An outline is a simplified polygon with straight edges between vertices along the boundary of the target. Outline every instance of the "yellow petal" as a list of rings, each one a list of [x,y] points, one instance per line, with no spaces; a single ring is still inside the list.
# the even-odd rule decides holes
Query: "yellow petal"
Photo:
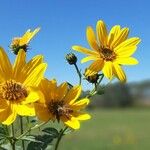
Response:
[[[6,120],[1,123],[3,124],[8,125],[12,124],[15,120],[17,116],[16,110],[16,106],[17,105],[13,104],[11,105],[11,109],[9,113],[10,113]]]
[[[98,60],[100,58],[92,56],[88,56],[84,58],[81,60],[81,63],[83,63],[93,60]]]
[[[1,122],[5,121],[8,117],[9,116],[11,115],[12,111],[11,112],[11,107],[7,105],[5,108],[1,109],[0,114],[0,122]]]
[[[0,102],[0,112],[4,110],[8,107],[9,103],[8,105],[7,100],[5,100],[1,99]]]
[[[46,122],[52,118],[52,117],[51,113],[50,113],[45,105],[41,103],[42,104],[38,103],[34,103],[35,107],[35,110],[36,114],[39,119],[39,120],[44,121]]]
[[[118,37],[118,35],[120,32],[120,25],[116,25],[112,27],[109,34],[107,44],[108,46],[109,44],[110,48],[112,48],[111,44],[114,40],[117,35]]]
[[[119,58],[114,61],[117,63],[123,65],[134,65],[138,64],[138,63],[137,59],[136,59],[132,57],[127,57],[129,58]]]
[[[37,88],[31,88],[31,87],[27,89],[29,94],[28,95],[21,103],[23,105],[29,104],[35,102],[41,98],[39,97],[43,97],[42,96],[41,90],[40,92]]]
[[[124,28],[122,29],[121,29],[120,33],[115,37],[114,38],[114,39],[111,45],[112,48],[116,47],[127,39],[129,33],[129,29],[128,28]]]
[[[42,55],[38,55],[34,57],[23,67],[23,68],[20,73],[20,76],[22,80],[21,79],[22,83],[26,78],[26,77],[30,75],[33,70],[43,62],[43,56]]]
[[[1,73],[6,80],[11,78],[12,72],[12,66],[8,57],[6,53],[5,54],[5,50],[1,47],[0,48],[0,59],[1,57],[0,70],[1,70],[0,75]]]
[[[92,73],[93,71],[93,75],[94,74],[102,70],[104,64],[103,60],[97,60],[93,62],[87,69],[91,71]]]
[[[117,55],[117,58],[121,58],[126,57],[124,58],[129,57],[133,54],[134,54],[135,50],[136,52],[137,46],[132,46],[130,47],[123,47],[119,49],[116,51]]]
[[[96,51],[99,52],[99,47],[97,43],[95,34],[92,28],[92,27],[89,26],[89,28],[88,26],[86,32],[87,40],[91,48]]]
[[[18,55],[16,57],[13,67],[13,77],[18,80],[19,80],[20,76],[22,76],[21,72],[20,74],[21,70],[25,64],[26,63],[25,58],[26,60],[26,52],[25,51],[21,49],[20,51],[19,49]]]
[[[22,105],[18,104],[17,107],[17,114],[21,116],[35,116],[35,110],[33,104],[32,105],[30,104],[26,105]]]
[[[70,106],[73,110],[80,110],[85,108],[89,103],[89,99],[87,98],[83,98],[85,99],[82,99],[74,103]]]
[[[21,38],[20,41],[20,46],[24,45],[29,43],[32,38],[39,32],[40,28],[36,28],[32,33],[30,29],[28,30],[27,31]]]
[[[45,71],[47,67],[47,64],[45,63],[41,63],[43,64],[38,65],[28,76],[24,82],[23,84],[26,86],[38,86],[40,82],[44,75]]]
[[[69,90],[69,91],[65,97],[64,96],[64,101],[66,104],[69,103],[71,104],[74,103],[75,100],[80,96],[81,92],[82,89],[80,85],[76,85],[78,86],[75,86]]]
[[[96,56],[99,55],[97,52],[90,50],[81,46],[74,45],[76,46],[72,46],[72,49],[82,53],[84,53],[88,55],[92,55]]]
[[[114,68],[114,72],[116,76],[120,81],[125,82],[126,82],[126,76],[123,70],[120,65],[116,64],[118,63],[113,63]]]
[[[87,120],[91,118],[92,117],[88,114],[82,113],[78,113],[74,114],[76,116],[74,117],[78,119],[76,120]]]
[[[45,79],[42,79],[39,85],[39,88],[42,92],[45,98],[45,100],[44,101],[50,99],[49,94],[50,90],[49,87],[49,83],[50,83],[48,79],[44,78]],[[40,96],[40,102],[43,102],[43,98]]]
[[[120,44],[116,47],[114,49],[115,53],[119,54],[119,53],[125,49],[125,48],[128,49],[131,47],[135,47],[136,45],[140,43],[141,40],[137,37],[133,37],[135,38],[131,38],[126,40]]]
[[[54,78],[53,80],[50,80],[49,82],[49,86],[48,90],[49,88],[48,96],[49,94],[49,99],[47,99],[47,101],[56,100],[57,100],[57,95],[58,97],[57,92],[57,82]]]
[[[74,129],[79,129],[80,128],[80,124],[78,120],[74,117],[70,117],[72,118],[70,120],[64,119],[62,119],[65,124],[70,127]]]
[[[31,31],[30,37],[29,37],[27,42],[29,43],[32,38],[40,31],[40,28],[39,27],[37,28],[32,32]]]
[[[104,74],[108,79],[112,79],[113,75],[113,71],[111,70],[113,70],[113,66],[111,61],[107,61],[107,63],[106,61],[102,70]]]
[[[100,19],[97,23],[96,28],[98,38],[101,45],[105,47],[107,43],[107,37],[108,39],[107,35],[107,31],[105,23],[101,20]]]
[[[65,82],[60,85],[59,86],[59,87],[57,88],[58,100],[62,100],[65,96],[68,90],[68,84]]]

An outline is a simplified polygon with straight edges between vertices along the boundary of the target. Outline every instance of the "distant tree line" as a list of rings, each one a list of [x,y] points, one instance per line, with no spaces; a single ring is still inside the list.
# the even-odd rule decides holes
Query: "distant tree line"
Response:
[[[116,83],[109,85],[106,89],[105,87],[104,93],[103,95],[99,95],[97,94],[93,97],[91,98],[91,102],[89,106],[89,108],[104,107],[129,107],[137,105],[149,105],[150,107],[150,81],[141,81],[143,82],[133,83],[124,84],[120,83]],[[87,95],[89,91],[85,91],[84,93],[83,91],[83,95]]]

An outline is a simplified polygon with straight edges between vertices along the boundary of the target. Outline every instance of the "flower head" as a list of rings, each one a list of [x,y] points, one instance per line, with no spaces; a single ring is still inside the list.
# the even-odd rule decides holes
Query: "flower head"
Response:
[[[138,61],[134,58],[130,56],[136,51],[137,45],[140,41],[139,37],[135,37],[127,39],[129,33],[129,29],[127,28],[122,28],[118,25],[113,26],[108,35],[105,23],[101,20],[97,22],[96,30],[97,34],[97,39],[92,28],[93,27],[88,27],[86,32],[87,38],[87,40],[91,48],[91,50],[78,45],[73,46],[72,49],[87,54],[85,55],[89,55],[81,60],[82,63],[92,60],[94,61],[89,67],[88,69],[92,71],[93,71],[93,73],[101,71],[101,70],[108,79],[112,79],[113,76],[116,76],[119,80],[124,81],[126,81],[126,76],[122,68],[122,65],[134,65],[138,63]]]
[[[40,84],[39,87],[43,94],[43,100],[41,97],[40,101],[39,101],[34,104],[35,106],[36,113],[39,119],[43,121],[53,120],[54,122],[55,120],[59,121],[61,120],[65,124],[70,127],[74,129],[78,129],[80,126],[79,120],[86,120],[90,118],[90,116],[89,115],[82,112],[80,111],[88,105],[89,101],[89,99],[85,98],[81,100],[77,101],[78,97],[80,96],[81,90],[81,86],[75,86],[70,89],[69,90],[66,82],[61,84],[62,85],[57,86],[56,80],[52,80],[50,81],[46,79],[43,79]]]
[[[92,70],[90,70],[87,68],[86,67],[84,75],[86,80],[90,83],[97,83],[97,82],[99,78],[99,74],[96,72],[94,73],[90,71]]]
[[[23,116],[33,116],[35,115],[35,111],[32,103],[38,100],[39,99],[39,95],[41,94],[37,88],[40,82],[43,77],[47,65],[43,62],[43,57],[39,55],[32,58],[27,64],[26,61],[26,54],[24,50],[20,50],[13,65],[10,62],[3,48],[0,47],[0,59],[4,60],[0,62],[0,122],[7,125],[11,124],[16,118],[17,114]]]
[[[40,28],[36,28],[32,33],[30,29],[26,31],[26,33],[21,37],[17,37],[13,38],[12,42],[10,46],[11,50],[12,48],[13,53],[17,55],[20,49],[22,49],[26,52],[28,48],[28,45],[31,39],[39,32]]]

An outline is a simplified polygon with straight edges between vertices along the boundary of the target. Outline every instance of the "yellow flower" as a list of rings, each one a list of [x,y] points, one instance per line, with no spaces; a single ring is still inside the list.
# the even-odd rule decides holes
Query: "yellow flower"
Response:
[[[26,61],[26,54],[24,50],[20,50],[13,65],[11,64],[9,59],[3,48],[0,47],[0,60],[1,58],[0,67],[0,120],[3,124],[10,125],[16,118],[17,114],[23,116],[34,116],[35,114],[35,110],[32,103],[38,100],[40,95],[39,96],[40,92],[37,88],[42,78],[47,66],[43,61],[43,57],[39,55],[32,58],[27,64]]]
[[[75,86],[69,90],[67,84],[65,82],[58,86],[57,85],[56,80],[51,80],[43,79],[40,84],[39,87],[41,91],[42,91],[44,96],[38,102],[34,103],[36,112],[37,115],[40,120],[45,121],[51,120],[55,121],[55,120],[64,122],[64,124],[74,129],[76,129],[80,128],[80,124],[79,121],[81,120],[85,120],[90,119],[90,115],[89,115],[80,111],[83,109],[88,105],[89,101],[89,99],[85,98],[78,101],[76,101],[80,95],[81,93],[81,86]]]
[[[124,81],[126,81],[126,76],[122,68],[122,65],[134,65],[138,63],[138,61],[134,58],[130,56],[136,51],[137,45],[140,41],[139,37],[135,37],[127,39],[129,33],[129,29],[127,28],[122,28],[118,25],[113,26],[109,33],[109,35],[105,24],[102,20],[99,20],[96,27],[97,39],[91,26],[88,27],[86,32],[87,38],[87,40],[92,50],[85,48],[81,46],[73,46],[72,49],[87,54],[85,55],[89,55],[81,60],[82,63],[92,60],[94,61],[89,67],[88,69],[94,72],[98,72],[102,70],[104,74],[108,79],[112,79],[113,76],[116,76],[119,80]]]
[[[40,28],[36,28],[33,32],[29,29],[27,30],[25,34],[21,37],[16,37],[13,39],[11,44],[10,47],[14,53],[14,54],[18,54],[18,52],[21,48],[22,49],[26,52],[28,48],[28,45],[31,39],[39,32]]]

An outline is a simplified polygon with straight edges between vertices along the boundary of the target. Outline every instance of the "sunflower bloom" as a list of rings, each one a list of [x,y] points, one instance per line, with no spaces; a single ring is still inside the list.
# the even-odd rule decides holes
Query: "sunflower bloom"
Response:
[[[26,52],[28,48],[28,45],[32,38],[39,32],[40,28],[36,28],[33,32],[29,29],[27,30],[25,34],[21,37],[17,37],[13,38],[12,42],[10,46],[10,47],[14,53],[15,54],[17,55],[19,50],[22,49]]]
[[[43,94],[43,98],[41,98],[38,102],[34,103],[36,112],[36,114],[40,120],[45,121],[51,120],[55,121],[55,120],[64,122],[64,124],[74,129],[78,129],[80,128],[80,124],[79,121],[81,120],[85,120],[90,119],[90,115],[89,115],[80,111],[83,109],[88,105],[89,101],[89,99],[85,98],[78,101],[76,101],[80,95],[81,93],[81,86],[75,86],[69,90],[67,84],[65,82],[58,86],[57,85],[56,80],[52,80],[50,81],[46,79],[43,79],[40,84],[39,87]]]
[[[0,47],[0,59],[4,61],[0,61],[0,122],[2,122],[2,124],[10,125],[16,118],[17,114],[23,116],[33,116],[35,115],[35,111],[32,103],[38,100],[41,93],[37,89],[38,86],[40,82],[43,77],[47,65],[43,62],[43,57],[39,55],[37,56],[36,56],[27,63],[26,62],[26,54],[24,50],[20,50],[13,65],[10,62],[3,48]]]
[[[92,49],[88,49],[81,46],[76,46],[78,45],[73,46],[72,49],[82,53],[89,55],[81,60],[82,63],[93,60],[93,62],[89,67],[88,69],[94,72],[98,72],[102,70],[104,74],[108,79],[112,79],[113,76],[115,76],[121,81],[126,81],[126,77],[125,73],[122,68],[122,65],[134,65],[138,64],[138,62],[135,58],[131,57],[134,52],[136,51],[138,43],[141,41],[138,37],[134,37],[127,39],[129,33],[129,29],[127,28],[122,28],[118,25],[113,26],[109,33],[109,35],[105,24],[102,20],[98,20],[96,28],[97,38],[91,26],[87,27],[86,36],[87,36],[87,40],[91,48]]]

